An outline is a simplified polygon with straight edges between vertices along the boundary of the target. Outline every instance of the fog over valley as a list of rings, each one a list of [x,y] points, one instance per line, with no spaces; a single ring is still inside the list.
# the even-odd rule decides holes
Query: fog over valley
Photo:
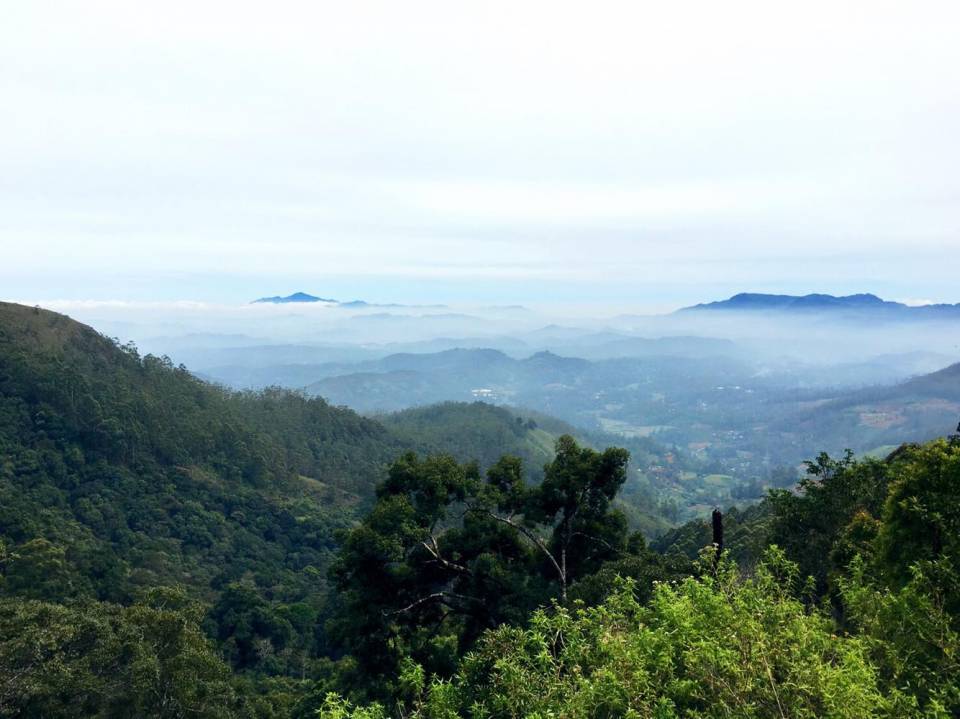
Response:
[[[167,356],[199,377],[241,391],[283,386],[374,417],[445,402],[492,404],[554,417],[585,433],[599,433],[611,441],[646,440],[684,455],[693,476],[724,476],[705,493],[714,502],[759,498],[775,470],[797,466],[820,451],[877,453],[906,440],[925,440],[948,432],[960,412],[960,305],[899,303],[868,295],[772,295],[744,293],[659,314],[613,311],[601,315],[565,314],[562,308],[481,305],[377,303],[298,292],[252,299],[244,304],[100,302],[49,304],[146,353]],[[942,369],[949,381],[933,380]]]

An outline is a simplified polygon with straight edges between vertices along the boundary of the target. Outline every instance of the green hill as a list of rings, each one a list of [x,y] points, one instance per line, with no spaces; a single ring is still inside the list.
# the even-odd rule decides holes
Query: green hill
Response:
[[[541,478],[543,466],[553,458],[555,440],[562,434],[577,434],[575,429],[556,420],[541,427],[537,420],[510,409],[481,402],[467,403],[446,402],[425,407],[411,409],[377,417],[398,439],[422,452],[447,452],[461,461],[476,460],[484,470],[506,453],[520,457],[531,476]]]
[[[128,603],[151,587],[183,585],[192,598],[222,603],[233,586],[272,628],[253,631],[222,614],[212,630],[226,643],[235,635],[235,665],[254,662],[246,646],[254,635],[267,638],[258,661],[283,674],[294,660],[291,647],[304,654],[315,640],[314,623],[322,610],[327,568],[338,528],[348,527],[401,445],[382,425],[324,402],[281,391],[235,394],[203,382],[162,358],[139,356],[135,348],[118,344],[60,314],[9,304],[0,304],[0,541],[6,548],[0,594],[54,601],[96,600]]]
[[[849,446],[858,451],[866,451],[878,446],[895,445],[905,441],[922,442],[948,433],[954,429],[960,414],[960,362],[933,373],[922,375],[892,386],[871,388],[849,393],[800,412],[790,414],[773,427],[800,439],[802,444],[819,447],[837,454]]]

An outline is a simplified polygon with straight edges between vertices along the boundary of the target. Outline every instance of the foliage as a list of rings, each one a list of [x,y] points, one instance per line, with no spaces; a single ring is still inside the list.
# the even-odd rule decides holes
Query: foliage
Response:
[[[229,648],[238,669],[302,676],[323,642],[314,629],[323,606],[326,570],[335,549],[335,530],[348,526],[399,446],[384,428],[351,412],[285,391],[235,394],[205,383],[163,358],[140,357],[133,346],[121,346],[60,315],[0,303],[0,536],[8,555],[0,560],[0,595],[45,601],[102,601],[128,603],[143,589],[182,584],[194,598],[215,602],[223,589],[241,581],[258,597],[263,621],[281,633],[268,635],[269,653],[260,634],[230,641],[231,630],[247,631],[245,623],[233,624],[226,611],[212,615],[211,632]]]
[[[891,470],[892,480],[882,510],[882,521],[877,540],[878,559],[893,582],[913,580],[911,567],[918,561],[935,561],[942,557],[951,562],[960,562],[960,442],[940,440],[920,446],[907,446],[893,461]],[[956,596],[952,610],[960,613],[960,596]]]
[[[380,422],[406,445],[421,453],[447,453],[462,462],[476,461],[484,471],[505,454],[521,458],[531,477],[536,480],[542,479],[543,466],[553,458],[554,445],[557,435],[574,432],[572,427],[562,426],[560,432],[544,431],[536,420],[516,413],[508,409],[481,402],[465,403],[445,402],[439,404],[405,410],[397,413],[378,416]]]
[[[955,682],[960,673],[960,618],[950,607],[960,595],[960,578],[953,563],[943,559],[912,564],[911,579],[901,587],[891,590],[870,575],[864,562],[858,557],[852,565],[851,575],[840,581],[849,624],[863,636],[878,669],[882,682],[899,708],[898,713],[905,716],[912,712],[939,717],[957,716],[960,711],[960,686]]]
[[[889,488],[880,519],[860,529],[863,519],[853,523],[851,529],[858,529],[860,551],[855,557],[848,576],[840,582],[843,601],[851,624],[869,637],[885,678],[891,686],[909,688],[904,701],[915,704],[931,715],[954,716],[960,713],[960,685],[944,679],[960,676],[960,442],[939,440],[920,446],[906,445],[889,459]]]
[[[740,575],[728,559],[702,564],[683,580],[654,583],[652,592],[629,582],[602,602],[589,590],[592,580],[626,569],[626,561],[609,562],[596,574],[577,583],[587,603],[572,607],[558,603],[535,612],[526,624],[503,625],[484,634],[451,677],[427,673],[397,711],[411,717],[494,717],[733,716],[780,717],[827,716],[946,717],[960,715],[960,555],[957,527],[960,442],[939,440],[922,446],[906,445],[885,460],[819,457],[796,494],[774,493],[768,502],[735,517],[735,540],[752,549],[767,532],[788,540],[786,550],[771,548],[747,575]],[[386,716],[380,706],[355,707],[332,695],[321,709],[320,716]],[[680,532],[668,544],[674,552],[698,535]],[[820,606],[816,599],[825,595],[831,602]]]
[[[106,603],[89,603],[74,607],[31,600],[7,599],[0,601],[0,715],[15,717],[136,717],[140,716],[171,717],[193,716],[211,718],[240,716],[240,706],[230,683],[230,672],[198,627],[203,608],[189,601],[183,592],[154,590],[128,608]]]
[[[825,590],[830,574],[843,569],[851,557],[834,555],[833,551],[842,532],[859,512],[874,517],[878,515],[887,495],[890,465],[886,462],[874,459],[855,460],[849,450],[842,459],[836,460],[822,452],[814,462],[807,462],[807,474],[799,483],[799,493],[782,490],[771,491],[769,500],[772,511],[769,541],[782,546],[793,560],[799,563],[802,572],[815,578],[821,591]]]
[[[347,535],[333,570],[337,607],[329,626],[331,634],[357,663],[354,682],[380,696],[392,696],[398,689],[391,684],[405,656],[411,656],[437,674],[450,674],[458,657],[485,631],[503,623],[522,624],[529,612],[553,597],[565,600],[569,585],[594,575],[612,560],[632,558],[634,575],[660,576],[661,563],[647,552],[640,537],[630,538],[624,518],[610,504],[625,477],[626,451],[613,449],[600,452],[579,446],[570,436],[558,439],[555,460],[547,465],[540,485],[526,484],[519,458],[504,457],[489,469],[483,481],[475,464],[460,465],[452,457],[403,455],[391,468],[388,479],[377,488],[378,501],[363,523]],[[579,593],[603,596],[611,580],[609,574],[588,585],[577,585]]]
[[[823,455],[813,468],[815,481],[804,482],[800,496],[772,496],[775,532],[790,540],[791,551],[829,587],[846,629],[862,635],[879,670],[883,685],[904,716],[913,710],[931,716],[955,716],[960,710],[960,687],[950,679],[960,674],[960,533],[960,443],[937,440],[921,446],[905,444],[883,461],[846,459],[836,462]]]
[[[648,606],[637,601],[631,581],[597,607],[570,609],[558,606],[534,613],[528,628],[503,627],[486,635],[451,682],[434,680],[411,710],[411,717],[644,717],[865,717],[882,715],[888,703],[879,690],[876,674],[862,640],[834,635],[830,618],[810,612],[790,593],[798,578],[796,567],[774,551],[750,579],[739,577],[733,567],[724,563],[717,574],[657,585]],[[319,714],[322,718],[384,716],[377,707],[353,709],[331,696]]]

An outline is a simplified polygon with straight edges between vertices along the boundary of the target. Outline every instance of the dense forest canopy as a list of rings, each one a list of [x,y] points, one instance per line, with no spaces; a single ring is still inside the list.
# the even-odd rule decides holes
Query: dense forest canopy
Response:
[[[0,716],[25,717],[407,717],[957,716],[960,705],[960,441],[907,444],[884,458],[816,457],[797,486],[786,473],[758,504],[724,512],[723,556],[717,556],[710,527],[700,519],[672,527],[642,476],[681,457],[641,438],[615,449],[552,420],[485,405],[445,405],[372,420],[314,398],[282,390],[235,393],[204,382],[167,360],[140,354],[68,319],[39,309],[0,303]],[[655,521],[664,532],[649,544],[640,531]]]

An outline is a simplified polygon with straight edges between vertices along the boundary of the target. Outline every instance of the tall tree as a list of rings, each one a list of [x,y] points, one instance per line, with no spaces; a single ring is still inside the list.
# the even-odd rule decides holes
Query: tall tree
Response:
[[[565,601],[570,583],[600,569],[605,562],[642,549],[642,543],[630,543],[625,518],[610,505],[626,478],[627,452],[621,449],[596,450],[578,446],[572,437],[558,439],[555,459],[545,467],[541,485],[527,485],[519,458],[503,457],[481,478],[475,464],[460,465],[450,456],[432,456],[422,460],[413,454],[404,455],[391,467],[388,478],[377,489],[377,502],[362,524],[349,533],[332,571],[338,607],[330,626],[331,633],[359,664],[362,673],[375,672],[384,686],[396,672],[400,656],[407,651],[435,671],[453,668],[453,660],[471,646],[483,630],[505,623],[520,623],[530,610],[554,598]]]

